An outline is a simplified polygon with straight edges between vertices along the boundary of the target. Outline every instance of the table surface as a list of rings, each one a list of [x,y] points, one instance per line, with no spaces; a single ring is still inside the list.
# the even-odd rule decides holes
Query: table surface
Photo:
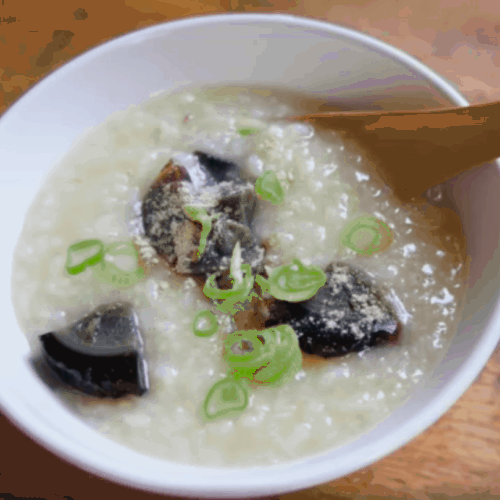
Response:
[[[443,0],[436,2],[425,0],[353,0],[349,5],[333,0],[51,0],[44,2],[29,0],[0,0],[0,113],[41,77],[88,48],[128,31],[167,20],[196,14],[218,12],[286,12],[330,21],[366,32],[409,52],[456,84],[471,102],[500,99],[500,2],[484,0]],[[337,481],[301,492],[280,496],[282,500],[369,498],[427,499],[458,498],[500,498],[500,384],[500,352],[496,352],[475,382],[455,405],[434,425],[406,446],[368,468]],[[166,498],[125,488],[91,475],[65,463],[31,441],[0,415],[0,500],[18,497],[84,499],[95,498],[147,499]]]

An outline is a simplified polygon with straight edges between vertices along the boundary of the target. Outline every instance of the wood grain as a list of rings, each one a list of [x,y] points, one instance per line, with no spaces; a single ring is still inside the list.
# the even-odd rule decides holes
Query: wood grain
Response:
[[[500,57],[497,26],[500,26],[500,3],[478,0],[473,3],[444,0],[440,2],[385,0],[354,0],[349,3],[335,0],[189,0],[51,0],[44,2],[29,0],[4,0],[0,6],[0,17],[17,18],[15,22],[3,23],[0,28],[0,112],[4,110],[36,81],[71,58],[93,46],[122,33],[162,21],[193,14],[229,11],[289,12],[328,20],[365,31],[414,54],[458,84],[471,99],[500,99]],[[500,373],[500,355],[497,351],[478,379],[463,396],[437,423],[406,446],[368,468],[337,481],[300,492],[279,496],[283,500],[381,499],[386,498],[410,499],[479,498],[500,498],[500,391],[498,384]],[[96,477],[67,464],[27,438],[4,418],[0,416],[0,500],[7,500],[10,495],[58,500],[65,498],[76,500],[119,498],[125,500],[166,498],[122,487]]]

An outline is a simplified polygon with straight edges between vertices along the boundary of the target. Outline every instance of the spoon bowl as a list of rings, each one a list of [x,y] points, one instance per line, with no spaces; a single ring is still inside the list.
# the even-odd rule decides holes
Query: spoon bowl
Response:
[[[359,111],[314,113],[291,118],[291,120],[311,122],[322,128],[345,131],[346,138],[354,138],[363,148],[366,155],[373,158],[377,166],[377,171],[383,181],[393,189],[395,195],[402,201],[408,201],[420,195],[427,189],[470,169],[500,156],[500,101],[486,104],[463,107],[451,107],[405,111]]]

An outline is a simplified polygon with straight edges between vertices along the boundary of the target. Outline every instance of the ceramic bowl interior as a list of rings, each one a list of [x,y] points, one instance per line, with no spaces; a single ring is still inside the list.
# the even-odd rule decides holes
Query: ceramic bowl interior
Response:
[[[466,101],[453,86],[408,55],[363,34],[326,23],[285,15],[249,14],[198,17],[155,26],[118,38],[78,57],[40,82],[23,96],[0,119],[0,197],[4,214],[1,254],[7,269],[11,269],[12,255],[29,204],[52,164],[61,157],[84,130],[103,121],[109,114],[146,100],[152,92],[192,86],[233,84],[246,86],[257,85],[304,92],[349,109],[387,109],[418,108],[447,104],[466,105]],[[377,460],[409,441],[444,413],[476,377],[496,345],[500,328],[498,300],[500,259],[498,247],[500,218],[487,217],[500,212],[500,178],[496,165],[489,165],[462,177],[453,184],[452,191],[468,237],[471,266],[470,288],[462,320],[450,349],[428,382],[404,405],[374,429],[352,443],[314,458],[274,467],[230,470],[192,467],[156,460],[122,447],[95,433],[67,410],[37,376],[30,366],[28,345],[14,317],[9,278],[0,283],[4,306],[0,356],[0,404],[4,413],[32,438],[71,462],[94,473],[128,485],[164,493],[214,497],[240,497],[273,494],[305,488],[346,475]]]

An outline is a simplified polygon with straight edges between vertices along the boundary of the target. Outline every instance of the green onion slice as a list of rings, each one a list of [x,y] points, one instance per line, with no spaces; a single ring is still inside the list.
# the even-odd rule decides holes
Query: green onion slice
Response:
[[[270,202],[275,205],[282,203],[284,199],[284,192],[280,182],[277,177],[274,171],[266,171],[256,180],[255,187],[255,191],[258,196],[264,200]]]
[[[217,306],[220,311],[229,313],[234,312],[240,307],[236,305],[242,303],[251,298],[251,293],[254,285],[255,279],[252,274],[250,265],[241,263],[241,247],[238,241],[234,248],[231,260],[230,269],[230,277],[233,285],[231,289],[227,290],[220,290],[217,285],[216,280],[216,275],[211,275],[207,280],[204,286],[203,291],[206,296],[211,299],[224,301]]]
[[[392,231],[383,221],[372,216],[364,216],[355,220],[346,226],[341,235],[341,244],[361,255],[368,256],[384,251],[390,246],[394,238]]]
[[[250,127],[246,128],[242,128],[238,130],[238,133],[243,137],[256,134],[260,132],[260,130],[256,128],[253,128]]]
[[[195,317],[193,323],[193,331],[196,336],[202,337],[206,337],[211,336],[217,332],[218,328],[217,318],[211,311],[207,310],[203,310],[198,313]]]
[[[207,421],[215,420],[221,418],[226,418],[236,416],[245,410],[248,404],[248,391],[246,387],[243,383],[228,377],[219,381],[212,386],[206,397],[203,405],[202,414]]]
[[[253,330],[235,332],[227,336],[225,340],[225,350],[223,356],[229,368],[229,374],[237,380],[244,378],[256,383],[279,386],[288,381],[302,368],[302,356],[297,337],[293,329],[287,325],[280,326],[261,331]]]
[[[302,368],[302,354],[299,350],[293,352],[291,356],[285,360],[274,360],[261,370],[256,372],[252,380],[257,383],[276,387],[281,386],[290,381]]]
[[[67,258],[65,266],[69,275],[76,275],[84,271],[88,267],[96,265],[102,260],[104,253],[104,245],[102,241],[97,239],[91,239],[87,240],[84,240],[74,244],[69,247],[67,253]]]
[[[94,271],[99,280],[102,282],[111,284],[117,287],[128,287],[133,285],[139,281],[144,275],[144,270],[138,264],[138,253],[132,242],[118,242],[106,246],[104,250],[104,257],[99,266],[96,266]]]
[[[239,283],[235,283],[233,278],[233,287],[228,290],[219,290],[215,281],[215,275],[211,275],[206,282],[203,290],[205,295],[210,298],[218,300],[229,300],[234,301],[245,300],[248,298],[253,287],[254,279],[251,273],[251,266],[245,263],[241,268],[243,275],[243,280]]]
[[[288,357],[292,355],[295,350],[300,350],[299,345],[298,338],[295,332],[291,326],[287,325],[281,325],[268,329],[268,330],[273,338],[280,355],[284,356],[284,358]]]
[[[225,350],[223,357],[228,365],[232,369],[249,369],[248,373],[252,374],[257,370],[268,364],[275,355],[276,347],[275,341],[269,330],[260,331],[254,330],[248,330],[246,331],[237,331],[227,336],[224,343]]]
[[[287,325],[282,325],[268,330],[274,339],[276,349],[275,354],[269,364],[262,369],[256,372],[253,378],[254,382],[262,383],[269,385],[279,386],[284,384],[296,375],[300,370],[302,366],[302,354],[299,345],[297,336],[292,328]]]
[[[299,259],[294,259],[291,264],[278,267],[272,270],[267,280],[261,276],[257,276],[257,283],[267,292],[278,299],[293,302],[300,302],[312,298],[326,282],[326,275],[320,267],[312,265],[310,266],[304,266]]]
[[[204,252],[207,244],[207,240],[212,228],[212,222],[222,214],[217,214],[209,216],[205,208],[200,206],[185,206],[184,209],[187,214],[193,221],[198,222],[202,225],[202,229],[200,239],[197,255],[199,260]]]

